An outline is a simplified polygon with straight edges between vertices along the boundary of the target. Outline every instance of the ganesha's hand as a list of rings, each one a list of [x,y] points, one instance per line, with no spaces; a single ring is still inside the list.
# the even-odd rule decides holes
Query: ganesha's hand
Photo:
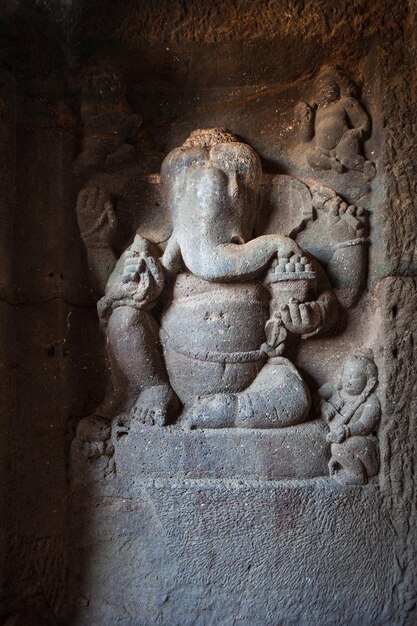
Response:
[[[288,237],[280,236],[276,236],[276,240],[274,243],[274,248],[276,248],[276,258],[285,257],[289,258],[294,256],[298,254],[299,256],[303,256],[303,251],[294,240]]]
[[[285,348],[285,341],[287,337],[287,331],[279,314],[275,314],[266,322],[265,328],[266,342],[262,343],[261,350],[264,352],[270,357],[280,356],[283,352]]]
[[[348,240],[354,238],[359,238],[366,235],[367,227],[367,215],[363,208],[353,205],[349,205],[338,198],[334,198],[328,204],[328,210],[329,234],[332,239],[336,242]]]
[[[295,334],[305,334],[312,333],[320,327],[322,322],[322,317],[321,308],[318,302],[314,301],[313,302],[301,303],[296,298],[291,298],[289,304],[281,307],[281,318],[287,330]]]
[[[122,286],[124,294],[135,301],[138,306],[144,306],[156,300],[162,291],[164,284],[164,276],[162,266],[158,260],[143,253],[136,253],[131,250],[125,260],[122,278]]]
[[[122,282],[126,285],[130,283],[137,283],[140,281],[140,277],[145,265],[145,256],[142,254],[136,253],[129,251],[128,255],[125,260],[124,265],[122,277]]]
[[[101,187],[86,187],[79,192],[77,200],[76,210],[78,222],[82,238],[86,246],[91,248],[96,247],[110,247],[113,238],[117,229],[117,217],[109,194],[107,190]]]

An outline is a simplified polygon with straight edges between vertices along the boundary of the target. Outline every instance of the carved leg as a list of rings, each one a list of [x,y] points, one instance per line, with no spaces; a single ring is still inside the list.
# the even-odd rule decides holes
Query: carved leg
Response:
[[[338,160],[348,169],[361,172],[369,179],[374,177],[375,173],[375,165],[370,161],[366,160],[364,156],[361,153],[361,146],[359,140],[354,137],[350,134],[346,134],[339,143],[336,149],[336,155]]]
[[[368,478],[378,474],[380,462],[379,459],[379,447],[376,437],[372,436],[360,437],[352,437],[347,441],[352,441],[355,439],[360,439],[360,445],[356,447],[358,458],[365,468],[365,472]]]
[[[177,411],[179,402],[169,383],[161,355],[158,349],[158,327],[150,313],[124,306],[115,309],[110,316],[107,328],[107,337],[113,357],[125,380],[128,396],[134,403],[133,412],[135,417],[142,423],[164,425],[168,415]]]
[[[356,445],[349,440],[340,444],[331,444],[331,459],[329,463],[329,472],[331,477],[341,484],[360,485],[366,484],[367,480],[366,471],[363,464],[356,454]],[[357,440],[362,438],[355,437]]]
[[[307,417],[310,406],[310,396],[306,386],[296,369],[286,358],[278,357],[269,360],[261,370],[255,380],[245,391],[234,394],[216,394],[197,401],[184,417],[185,425],[191,428],[217,428],[234,426],[244,428],[280,428],[301,423]]]
[[[313,148],[307,155],[307,161],[312,168],[316,170],[334,170],[341,174],[344,170],[343,165],[335,158],[325,153],[318,148]]]

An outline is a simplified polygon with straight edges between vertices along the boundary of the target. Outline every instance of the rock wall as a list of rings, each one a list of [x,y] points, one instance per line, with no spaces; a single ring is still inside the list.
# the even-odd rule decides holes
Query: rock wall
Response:
[[[0,349],[2,372],[2,500],[5,504],[1,547],[3,578],[0,619],[9,626],[48,624],[202,625],[414,624],[417,617],[415,430],[416,192],[416,8],[412,2],[271,1],[111,2],[53,0],[49,2],[6,2],[0,10],[0,170],[3,176],[0,197]],[[163,253],[175,219],[161,189],[162,161],[197,129],[225,128],[259,155],[261,163],[260,218],[254,237],[279,233],[289,236],[325,267],[341,313],[320,336],[285,344],[283,355],[294,364],[317,405],[317,391],[325,384],[338,385],[342,364],[353,355],[371,347],[379,378],[374,391],[382,408],[377,438],[380,461],[378,472],[359,485],[337,483],[327,470],[335,448],[325,439],[330,427],[320,412],[310,411],[307,422],[281,428],[200,427],[211,407],[181,427],[181,413],[169,412],[166,425],[137,424],[128,410],[114,410],[92,435],[85,424],[109,398],[111,372],[96,307],[110,265],[124,252],[136,232]],[[320,169],[306,159],[312,145],[320,147],[317,117],[313,144],[300,142],[300,123],[293,111],[299,101],[314,107],[316,82],[323,68],[338,66],[356,88],[349,95],[373,122],[361,137],[358,150],[375,169]],[[342,202],[356,207],[347,223],[369,242],[356,275],[351,255],[346,262],[346,285],[335,280],[323,236],[338,238],[327,222],[326,202],[333,202],[344,225]],[[100,245],[92,256],[81,215],[80,190],[103,188],[119,223],[110,256]],[[125,85],[125,103],[112,116],[88,126],[89,90],[103,67]],[[118,117],[131,120],[120,141],[108,142]],[[173,300],[165,294],[152,313],[159,322]],[[275,351],[280,344],[276,327],[267,337]],[[335,168],[344,156],[336,152],[331,157]],[[112,388],[128,388],[114,379]],[[240,404],[238,419],[248,410]]]

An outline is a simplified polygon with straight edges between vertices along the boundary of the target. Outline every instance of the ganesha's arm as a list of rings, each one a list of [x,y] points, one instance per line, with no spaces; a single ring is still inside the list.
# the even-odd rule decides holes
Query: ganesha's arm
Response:
[[[339,317],[340,309],[338,301],[332,289],[330,287],[322,292],[317,299],[317,302],[320,308],[321,318],[321,322],[316,332],[311,335],[318,336],[325,335],[336,323]]]
[[[328,274],[340,304],[344,309],[348,309],[355,304],[363,290],[365,284],[366,278],[367,240],[364,236],[336,244],[331,260],[327,267]]]
[[[118,301],[126,297],[126,293],[122,289],[122,278],[126,256],[126,252],[121,255],[121,256],[116,262],[112,272],[110,274],[105,286],[104,294],[97,304],[97,309],[100,320],[107,322],[109,316],[113,309],[114,304]]]
[[[223,279],[244,279],[254,277],[264,270],[272,259],[277,256],[284,256],[287,254],[302,253],[301,248],[299,248],[295,242],[289,238],[273,234],[275,235],[263,235],[244,244],[222,244],[214,248],[213,253],[213,258],[215,265],[217,260],[223,267]]]
[[[192,272],[207,281],[229,281],[250,279],[260,274],[274,257],[289,255],[297,252],[301,254],[302,252],[298,245],[291,239],[277,235],[264,235],[243,244],[227,243],[213,243],[191,239],[181,244],[182,257],[187,268]]]
[[[158,259],[156,247],[140,235],[136,234],[132,245],[122,254],[108,280],[104,296],[98,303],[98,312],[101,319],[105,320],[114,308],[121,306],[129,306],[135,309],[150,309],[156,302],[164,286],[164,276],[163,269]]]

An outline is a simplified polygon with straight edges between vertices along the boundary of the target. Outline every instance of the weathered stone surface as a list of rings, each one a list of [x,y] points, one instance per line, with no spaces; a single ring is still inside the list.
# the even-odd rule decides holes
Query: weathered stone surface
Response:
[[[385,354],[386,388],[385,413],[382,434],[383,447],[382,468],[382,483],[383,493],[395,533],[393,543],[395,552],[396,566],[393,575],[393,597],[391,607],[390,620],[396,623],[412,624],[415,619],[417,576],[415,565],[417,550],[416,523],[416,486],[415,461],[417,457],[416,444],[416,411],[417,401],[415,379],[415,372],[417,337],[416,317],[417,295],[417,283],[414,277],[394,277],[383,280],[380,289],[384,311],[386,346]]]
[[[135,482],[148,478],[213,478],[274,480],[288,478],[311,478],[327,475],[327,464],[329,456],[329,446],[326,440],[327,429],[321,420],[293,427],[276,430],[258,430],[248,431],[243,429],[197,430],[189,432],[173,428],[150,428],[134,426],[129,433],[124,427],[115,427],[113,437],[115,452],[113,459],[115,465],[114,476],[109,476],[108,487],[112,493],[134,492]],[[94,480],[104,477],[94,473],[94,467],[85,469],[82,457],[72,456],[72,466],[75,472],[84,466],[85,472],[75,476],[75,480],[88,481],[89,477]]]
[[[79,580],[77,624],[90,624],[116,620],[123,624],[222,624],[230,626],[238,621],[243,624],[333,624],[337,622],[384,624],[386,606],[390,599],[390,576],[394,555],[392,546],[393,532],[377,487],[341,489],[325,480],[319,479],[306,484],[281,482],[168,480],[138,481],[143,495],[133,498],[127,493],[120,496],[94,499],[87,508],[76,508],[74,533],[84,540],[77,550],[79,564],[89,559],[94,577]],[[91,497],[87,490],[84,503]],[[351,570],[355,573],[353,586]]]
[[[0,603],[0,621],[17,626],[60,624],[192,625],[223,624],[414,625],[417,618],[415,451],[416,241],[416,10],[412,2],[355,0],[349,4],[328,0],[254,2],[154,0],[100,3],[93,0],[37,2],[5,2],[0,11],[0,67],[13,77],[0,82],[1,154],[0,243],[2,414],[2,497],[6,503],[6,583]],[[108,370],[94,308],[96,293],[86,281],[88,261],[77,226],[76,197],[83,187],[106,187],[121,227],[114,241],[114,253],[120,257],[136,231],[163,248],[172,231],[170,211],[160,195],[159,173],[162,160],[195,130],[223,126],[260,154],[271,229],[257,228],[256,235],[278,232],[295,238],[332,274],[322,242],[330,231],[326,212],[311,190],[317,182],[335,192],[338,219],[352,204],[365,209],[370,226],[368,254],[354,267],[369,267],[360,282],[349,258],[348,284],[338,284],[338,297],[347,310],[328,335],[294,343],[288,355],[312,393],[325,383],[338,386],[342,365],[349,356],[372,346],[379,375],[381,470],[366,486],[339,486],[327,478],[307,478],[311,468],[323,467],[323,457],[303,457],[304,479],[276,480],[284,462],[271,443],[278,439],[285,448],[287,432],[229,429],[204,431],[144,426],[121,437],[104,461],[105,481],[90,461],[82,482],[70,484],[69,449],[76,425],[104,400]],[[311,171],[299,140],[293,112],[297,101],[313,102],[314,81],[323,65],[342,66],[359,86],[357,100],[373,121],[361,147],[367,160],[376,164],[376,177],[366,181],[361,172]],[[75,171],[74,163],[82,148],[81,79],[87,69],[109,63],[126,79],[126,113],[144,117],[140,129],[123,137],[135,161],[88,175]],[[297,444],[285,458],[285,474],[299,475],[297,447],[313,450],[314,438]],[[281,346],[280,328],[269,326],[267,338]],[[166,300],[152,312],[159,322]],[[299,207],[309,226],[301,233]],[[226,452],[231,456],[228,467],[219,463]],[[194,386],[196,370],[190,367],[189,385]],[[171,371],[190,355],[171,361]]]

